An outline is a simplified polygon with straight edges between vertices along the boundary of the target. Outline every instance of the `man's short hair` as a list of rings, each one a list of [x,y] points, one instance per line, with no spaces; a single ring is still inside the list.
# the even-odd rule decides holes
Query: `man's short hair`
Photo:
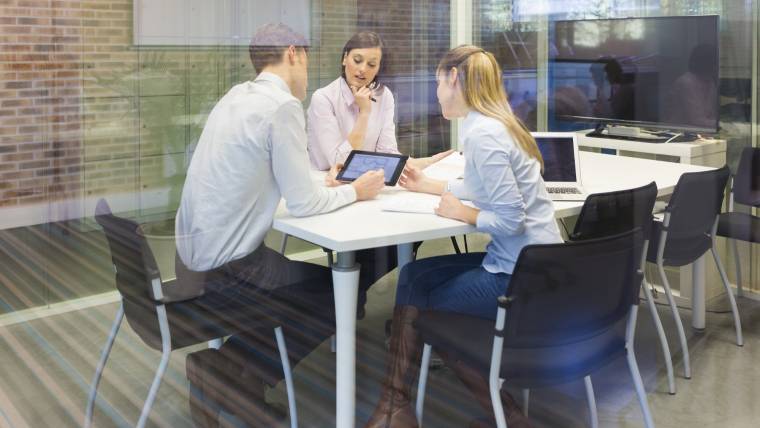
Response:
[[[249,48],[249,53],[252,64],[257,72],[261,72],[265,67],[278,64],[281,62],[284,51],[290,46],[299,47],[305,49],[308,47],[308,42],[305,37],[283,23],[277,24],[267,24],[257,30],[251,41]]]

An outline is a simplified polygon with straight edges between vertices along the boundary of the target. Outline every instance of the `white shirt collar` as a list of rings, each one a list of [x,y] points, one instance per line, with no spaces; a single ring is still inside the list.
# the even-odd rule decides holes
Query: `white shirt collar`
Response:
[[[351,90],[346,81],[342,76],[337,79],[339,80],[340,90],[345,103],[349,107],[355,103],[355,98]]]
[[[269,72],[260,72],[257,76],[253,82],[269,82],[273,84],[280,89],[290,94],[291,94],[290,88],[284,80],[279,76],[273,73]]]

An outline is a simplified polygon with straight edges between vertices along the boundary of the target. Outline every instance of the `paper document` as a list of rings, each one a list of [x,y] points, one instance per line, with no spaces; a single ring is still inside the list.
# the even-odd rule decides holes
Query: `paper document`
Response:
[[[440,196],[435,195],[411,192],[400,192],[383,199],[381,206],[381,210],[386,211],[428,214],[435,214],[435,210],[440,203]],[[463,204],[474,207],[472,203],[468,201],[462,201]]]
[[[465,160],[463,155],[459,152],[455,151],[439,161],[429,166],[423,170],[424,174],[428,177],[438,180],[446,181],[463,178],[463,174],[465,165]]]

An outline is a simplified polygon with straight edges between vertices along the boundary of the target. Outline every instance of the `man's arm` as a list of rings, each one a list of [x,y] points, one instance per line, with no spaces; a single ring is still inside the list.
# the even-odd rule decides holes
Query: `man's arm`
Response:
[[[306,139],[303,109],[297,101],[293,100],[282,105],[276,112],[273,118],[270,131],[270,143],[273,173],[281,194],[285,200],[288,211],[293,215],[299,217],[328,212],[356,201],[356,192],[352,186],[346,185],[330,188],[319,186],[312,181],[310,173],[310,164],[306,147]]]

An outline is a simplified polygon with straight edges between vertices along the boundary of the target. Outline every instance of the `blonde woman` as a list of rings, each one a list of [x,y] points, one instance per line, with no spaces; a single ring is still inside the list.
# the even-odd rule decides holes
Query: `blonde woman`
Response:
[[[407,167],[399,183],[409,190],[442,195],[436,214],[476,225],[479,231],[489,233],[491,238],[485,253],[439,256],[416,261],[404,267],[399,277],[387,371],[380,400],[366,427],[417,427],[417,422],[410,401],[411,387],[420,363],[421,343],[413,323],[421,309],[444,310],[493,319],[497,312],[497,297],[504,294],[520,250],[526,245],[562,242],[554,218],[554,210],[541,177],[542,159],[536,143],[526,128],[511,112],[503,86],[500,67],[492,54],[474,46],[460,46],[448,52],[440,62],[437,71],[437,95],[445,119],[464,118],[461,135],[466,163],[463,180],[447,182],[430,179],[414,166]],[[489,415],[493,415],[486,374],[441,355]],[[501,392],[510,428],[529,426],[529,422],[507,391]],[[492,426],[494,420],[477,420],[471,426]],[[462,204],[461,199],[471,200],[475,207]]]

